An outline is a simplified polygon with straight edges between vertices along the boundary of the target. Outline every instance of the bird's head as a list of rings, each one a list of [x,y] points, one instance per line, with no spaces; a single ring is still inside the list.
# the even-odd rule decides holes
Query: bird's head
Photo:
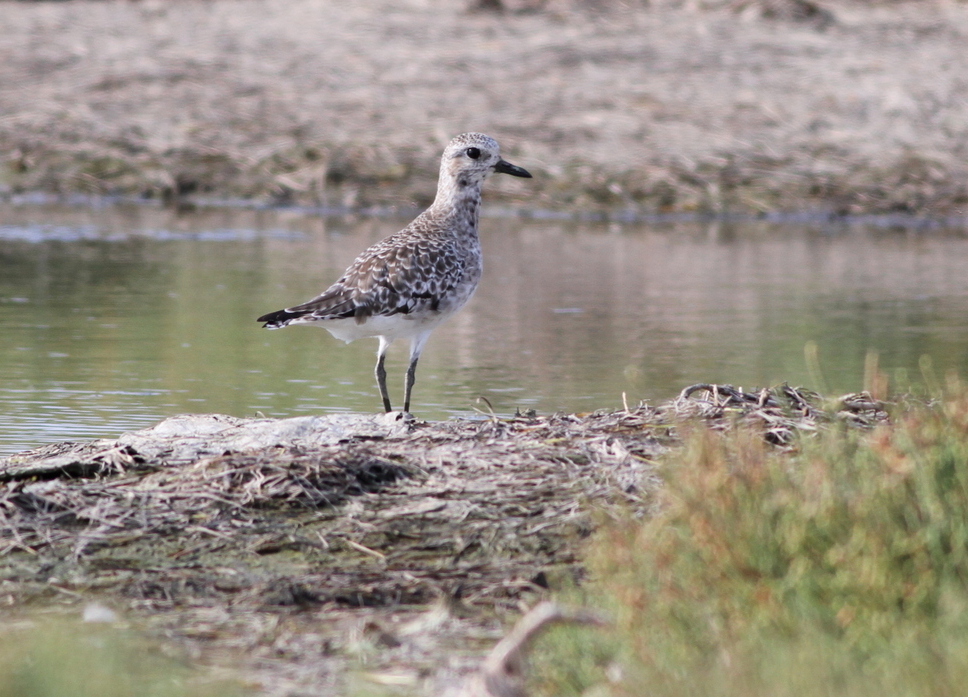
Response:
[[[503,173],[518,177],[532,178],[531,174],[524,169],[501,159],[499,144],[492,137],[479,133],[464,133],[454,138],[445,149],[441,164],[441,180],[450,180],[458,190],[474,187],[479,188],[485,179],[493,173]]]

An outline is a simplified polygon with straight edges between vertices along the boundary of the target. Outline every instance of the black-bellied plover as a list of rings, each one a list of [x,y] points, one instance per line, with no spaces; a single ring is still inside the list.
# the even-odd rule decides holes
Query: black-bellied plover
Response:
[[[385,353],[395,339],[410,339],[410,363],[406,374],[404,410],[408,412],[418,359],[431,332],[443,321],[455,313],[470,299],[478,284],[482,271],[482,257],[478,234],[478,222],[482,183],[489,175],[495,172],[530,178],[532,174],[501,159],[498,143],[487,135],[467,132],[454,138],[443,153],[436,197],[432,205],[405,228],[365,250],[334,284],[317,297],[305,303],[258,317],[267,329],[278,329],[291,324],[318,323],[335,337],[348,343],[360,338],[373,337],[380,339],[375,372],[385,410],[392,411],[386,384]]]

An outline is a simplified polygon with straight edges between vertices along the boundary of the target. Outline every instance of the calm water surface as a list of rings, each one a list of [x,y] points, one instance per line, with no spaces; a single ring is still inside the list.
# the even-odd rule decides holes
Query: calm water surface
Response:
[[[814,386],[804,360],[804,344],[816,341],[826,383],[835,392],[861,389],[865,355],[876,350],[883,368],[917,377],[920,356],[930,356],[939,373],[952,368],[968,376],[968,237],[962,232],[875,230],[856,227],[704,224],[652,226],[525,221],[493,218],[481,223],[487,270],[477,294],[463,312],[435,332],[421,360],[412,407],[417,416],[432,419],[475,415],[485,397],[500,415],[522,409],[582,411],[634,402],[669,398],[693,382],[725,382],[751,387],[785,382]],[[372,374],[376,340],[345,345],[312,326],[266,332],[254,317],[310,298],[330,283],[361,250],[407,222],[393,219],[326,219],[298,212],[218,210],[183,214],[144,207],[70,208],[0,205],[0,455],[59,440],[114,436],[181,412],[282,416],[340,411],[378,411],[380,402]],[[388,367],[394,403],[401,403],[406,346],[392,348]]]

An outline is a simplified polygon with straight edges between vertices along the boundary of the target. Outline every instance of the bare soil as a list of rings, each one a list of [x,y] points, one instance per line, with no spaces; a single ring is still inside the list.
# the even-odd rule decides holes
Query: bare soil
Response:
[[[257,694],[276,696],[348,694],[353,680],[406,687],[413,694],[441,695],[458,686],[502,635],[507,622],[548,592],[582,583],[581,548],[603,515],[620,510],[648,513],[658,480],[654,463],[676,444],[683,424],[697,419],[718,429],[752,423],[771,442],[787,448],[797,434],[840,422],[866,427],[887,417],[883,405],[862,394],[827,403],[811,393],[784,387],[749,394],[728,386],[699,385],[688,389],[674,402],[622,411],[427,423],[402,415],[335,415],[274,420],[207,415],[175,417],[114,440],[55,444],[0,460],[0,618],[18,617],[31,608],[61,607],[76,614],[92,600],[113,608],[135,628],[208,669],[243,680]]]
[[[372,0],[350,3],[254,0],[78,0],[69,2],[0,2],[0,192],[75,192],[170,198],[244,199],[334,207],[414,206],[431,200],[440,148],[457,132],[480,129],[500,139],[509,159],[533,171],[535,181],[495,180],[487,195],[517,208],[561,212],[611,211],[627,215],[665,212],[751,213],[797,211],[964,217],[968,193],[968,84],[968,5],[948,0],[887,3],[825,2],[820,15],[772,11],[784,0],[737,2],[462,2],[451,0]],[[505,11],[470,11],[472,5]]]

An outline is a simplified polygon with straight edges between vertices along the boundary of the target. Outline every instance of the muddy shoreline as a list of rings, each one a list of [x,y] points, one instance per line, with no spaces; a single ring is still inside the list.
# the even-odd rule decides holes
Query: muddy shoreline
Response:
[[[539,221],[562,221],[584,223],[613,223],[631,225],[764,223],[834,227],[859,227],[879,229],[902,229],[915,231],[960,230],[968,226],[968,217],[931,211],[848,214],[824,210],[744,212],[684,211],[655,212],[627,209],[570,210],[535,209],[505,201],[504,207],[500,203],[482,208],[481,219],[510,218]],[[248,210],[289,212],[325,218],[383,218],[410,221],[424,209],[408,205],[334,206],[197,196],[159,199],[111,194],[32,192],[0,193],[0,203],[27,209],[43,209],[48,206],[88,209],[96,209],[111,206],[174,210],[180,213],[189,213],[202,210]]]
[[[5,3],[0,38],[0,195],[29,191],[129,196],[169,201],[242,200],[341,209],[423,207],[432,197],[440,148],[456,132],[479,129],[499,137],[509,158],[536,173],[534,182],[494,182],[487,195],[491,206],[579,215],[642,216],[673,213],[758,215],[807,211],[819,215],[897,214],[954,219],[964,217],[968,194],[962,77],[967,70],[968,7],[940,2],[827,3],[833,22],[803,22],[714,3],[601,4],[594,12],[579,2],[507,3],[508,12],[469,12],[466,4],[427,0],[381,0],[346,8],[304,0],[281,5],[260,0]]]

